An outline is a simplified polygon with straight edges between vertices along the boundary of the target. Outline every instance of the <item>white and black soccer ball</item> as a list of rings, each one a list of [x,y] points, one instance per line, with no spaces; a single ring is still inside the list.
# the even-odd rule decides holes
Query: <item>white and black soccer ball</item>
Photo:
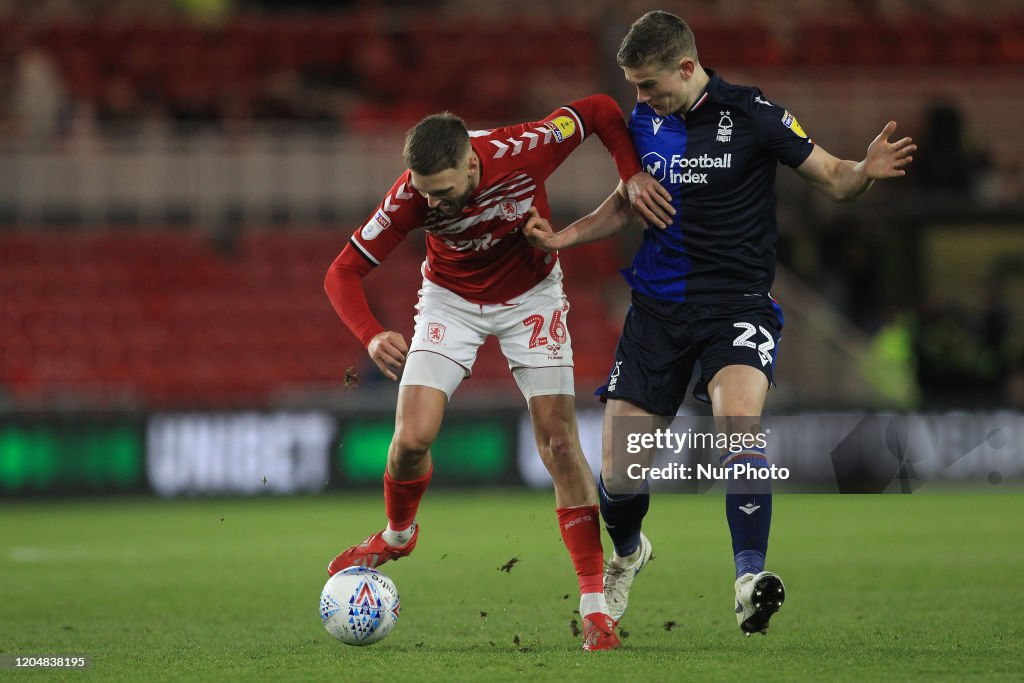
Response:
[[[328,632],[343,643],[360,646],[373,644],[385,638],[397,623],[400,606],[399,594],[394,583],[389,577],[374,569],[359,567],[349,567],[333,575],[326,583],[321,594],[319,611],[322,622]]]

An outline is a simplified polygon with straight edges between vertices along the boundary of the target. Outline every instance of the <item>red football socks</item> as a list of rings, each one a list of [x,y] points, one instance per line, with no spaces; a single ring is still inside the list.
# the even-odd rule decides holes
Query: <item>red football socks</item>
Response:
[[[432,465],[430,470],[420,478],[406,481],[399,481],[392,479],[389,473],[385,470],[384,483],[385,512],[391,528],[397,531],[407,529],[413,524],[421,500],[429,484],[433,470]]]
[[[577,573],[581,594],[594,593],[603,593],[603,551],[601,543],[598,507],[594,505],[568,508],[556,508],[560,531]]]

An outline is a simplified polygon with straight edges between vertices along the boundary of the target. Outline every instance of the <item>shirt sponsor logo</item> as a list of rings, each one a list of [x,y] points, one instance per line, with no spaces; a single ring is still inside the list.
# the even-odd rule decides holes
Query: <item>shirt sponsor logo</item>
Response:
[[[795,134],[802,138],[807,138],[806,134],[794,116],[786,110],[782,118],[782,122],[786,127],[791,129]]]
[[[497,245],[503,238],[493,238],[492,233],[488,232],[477,238],[462,240],[451,240],[442,238],[444,243],[451,249],[458,252],[477,251],[485,251]]]
[[[529,178],[526,182],[520,183],[511,188],[504,188],[504,193],[499,195],[493,194],[489,190],[486,199],[477,198],[484,205],[471,205],[467,210],[480,212],[467,217],[446,218],[437,213],[429,214],[422,228],[427,232],[436,236],[454,235],[465,231],[479,224],[503,218],[504,214],[501,204],[506,201],[515,201],[520,219],[533,204],[533,192],[537,187]],[[499,228],[491,226],[492,231]]]
[[[374,239],[391,225],[391,221],[388,217],[382,210],[378,210],[374,215],[363,227],[360,234],[363,239],[368,241]]]
[[[669,167],[669,182],[673,184],[705,184],[709,182],[707,173],[699,172],[693,169],[727,169],[731,168],[732,154],[727,153],[719,156],[704,154],[698,157],[687,158],[680,155],[673,155]]]
[[[544,125],[552,131],[556,139],[559,143],[575,134],[576,126],[575,122],[570,116],[562,115],[544,123]]]
[[[665,158],[656,152],[649,152],[643,156],[642,161],[643,170],[660,182],[665,180],[668,165]]]

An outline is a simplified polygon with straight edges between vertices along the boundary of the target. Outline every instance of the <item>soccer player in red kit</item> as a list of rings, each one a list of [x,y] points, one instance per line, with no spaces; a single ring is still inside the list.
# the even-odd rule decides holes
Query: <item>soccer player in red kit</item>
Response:
[[[447,112],[426,117],[408,132],[404,149],[405,171],[362,227],[358,229],[328,271],[324,287],[338,315],[363,344],[380,371],[394,381],[402,369],[394,432],[383,480],[387,527],[337,556],[329,565],[330,575],[352,565],[375,567],[413,552],[420,531],[414,517],[432,475],[431,446],[439,431],[449,398],[464,378],[469,377],[478,349],[488,336],[495,335],[530,409],[538,451],[554,482],[558,525],[578,575],[584,630],[584,651],[619,647],[603,592],[603,562],[595,481],[580,448],[574,409],[573,355],[566,317],[569,307],[561,285],[562,275],[557,256],[532,248],[520,230],[534,208],[545,218],[550,214],[544,181],[585,138],[595,133],[609,151],[638,212],[649,219],[667,218],[668,194],[641,167],[618,105],[607,95],[593,95],[559,108],[540,121],[483,131],[468,131],[461,119]],[[411,345],[399,332],[385,330],[370,312],[360,280],[418,227],[426,233],[427,253]]]

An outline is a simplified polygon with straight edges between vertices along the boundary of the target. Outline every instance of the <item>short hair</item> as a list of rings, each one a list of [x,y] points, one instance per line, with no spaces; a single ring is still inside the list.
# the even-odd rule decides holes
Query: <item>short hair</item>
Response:
[[[403,153],[403,157],[407,168],[420,175],[431,175],[446,170],[457,167],[467,154],[470,145],[468,131],[462,118],[446,111],[426,117],[407,132]]]
[[[678,15],[658,10],[649,12],[634,22],[621,44],[616,56],[619,66],[633,69],[649,66],[655,66],[662,69],[675,67],[684,56],[698,61],[695,37],[692,30]]]

